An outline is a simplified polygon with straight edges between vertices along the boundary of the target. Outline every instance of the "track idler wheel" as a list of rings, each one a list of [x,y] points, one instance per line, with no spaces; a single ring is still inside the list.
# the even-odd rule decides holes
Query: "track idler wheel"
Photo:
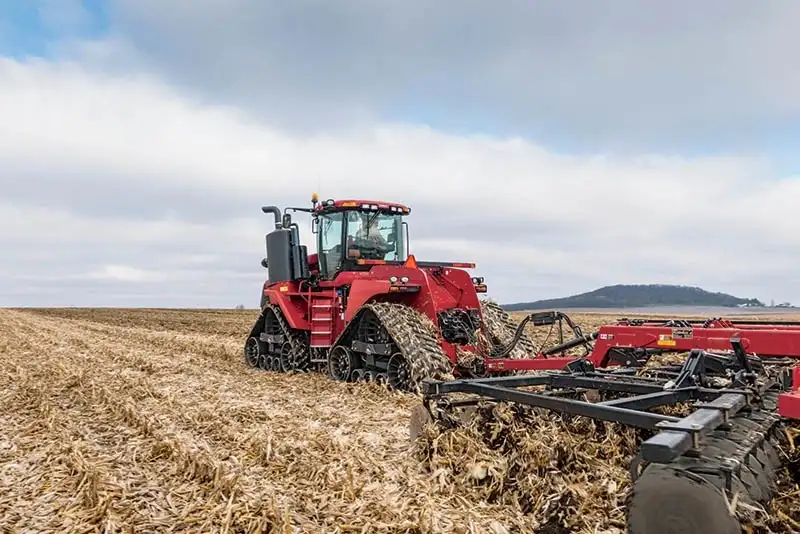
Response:
[[[285,341],[281,346],[278,358],[281,372],[290,372],[295,368],[295,364],[292,345],[289,341]]]
[[[333,379],[341,381],[349,381],[353,380],[353,371],[359,368],[359,360],[358,356],[354,354],[345,346],[340,345],[333,348],[328,355],[328,372]]]
[[[272,369],[272,361],[274,357],[272,354],[268,353],[269,354],[265,354],[261,361],[261,368],[268,371]]]
[[[256,337],[251,337],[246,340],[244,347],[244,356],[245,362],[249,367],[258,368],[262,366],[262,361],[266,354],[266,349],[265,344]]]
[[[387,372],[388,384],[394,389],[405,391],[410,391],[412,388],[412,381],[411,368],[406,359],[399,351],[390,357],[387,368]]]

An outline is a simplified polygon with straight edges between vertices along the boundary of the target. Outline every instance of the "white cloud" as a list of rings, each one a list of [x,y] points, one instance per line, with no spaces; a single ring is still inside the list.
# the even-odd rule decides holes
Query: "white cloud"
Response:
[[[124,265],[105,265],[98,270],[92,271],[86,275],[91,279],[106,280],[124,282],[141,282],[164,281],[164,276],[159,273],[153,272]]]
[[[73,63],[0,59],[0,181],[5,193],[0,209],[0,244],[5,252],[0,261],[0,304],[25,304],[26,295],[40,303],[49,295],[52,303],[81,300],[112,305],[146,299],[153,305],[253,305],[264,271],[258,264],[271,219],[260,212],[261,204],[304,205],[321,183],[320,196],[379,198],[411,204],[412,249],[422,258],[477,261],[497,299],[512,300],[552,297],[605,284],[643,281],[688,283],[741,295],[800,301],[795,265],[800,258],[800,222],[794,214],[800,187],[800,177],[774,177],[764,161],[740,157],[684,158],[651,154],[631,158],[556,154],[525,140],[447,134],[428,128],[388,123],[337,134],[293,135],[252,119],[243,109],[210,105],[190,98],[152,76],[135,73],[117,77]],[[305,219],[300,219],[306,241],[310,238]]]
[[[747,0],[718,0],[645,3],[629,0],[601,3],[575,2],[464,2],[459,0],[383,2],[357,0],[287,2],[244,0],[184,2],[173,0],[115,0],[111,14],[119,38],[115,43],[122,56],[206,97],[244,104],[249,110],[289,128],[339,128],[359,117],[396,117],[409,114],[467,130],[480,126],[537,135],[549,143],[635,150],[647,147],[759,146],[768,149],[775,127],[796,123],[800,110],[796,96],[800,88],[800,71],[794,51],[800,47],[800,4],[794,0],[755,3]]]

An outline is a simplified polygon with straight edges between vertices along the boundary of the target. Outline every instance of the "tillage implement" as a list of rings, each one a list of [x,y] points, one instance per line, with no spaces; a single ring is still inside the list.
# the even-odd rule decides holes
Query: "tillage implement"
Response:
[[[412,437],[430,420],[444,430],[465,424],[465,415],[497,402],[626,425],[640,429],[644,437],[630,466],[631,488],[627,509],[628,532],[639,534],[698,533],[742,533],[741,523],[732,509],[755,505],[766,509],[776,493],[776,476],[789,460],[784,451],[793,449],[788,425],[800,418],[800,322],[761,322],[757,321],[621,319],[590,334],[592,349],[583,357],[549,357],[543,354],[533,356],[543,370],[535,374],[452,380],[424,380],[422,385],[423,403],[412,417]],[[529,360],[508,363],[511,369],[529,368]],[[533,313],[529,319],[548,316],[554,312]]]

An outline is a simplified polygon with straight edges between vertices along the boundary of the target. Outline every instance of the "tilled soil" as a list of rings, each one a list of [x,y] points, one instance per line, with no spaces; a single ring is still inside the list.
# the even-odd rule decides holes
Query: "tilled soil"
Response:
[[[258,312],[249,311],[103,310],[0,310],[0,532],[509,532],[623,532],[628,453],[634,448],[633,434],[604,424],[566,423],[547,417],[530,429],[501,418],[479,443],[467,432],[432,436],[421,452],[408,441],[408,416],[418,399],[369,384],[342,384],[318,374],[279,374],[246,368],[242,355],[242,342]],[[796,484],[786,471],[778,517],[792,532]],[[606,318],[599,316],[575,317],[587,332]],[[520,453],[508,455],[509,445],[518,446]]]

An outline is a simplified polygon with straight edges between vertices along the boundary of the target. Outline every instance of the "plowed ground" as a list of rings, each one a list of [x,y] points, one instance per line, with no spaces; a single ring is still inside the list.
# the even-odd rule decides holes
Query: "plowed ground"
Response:
[[[482,498],[482,492],[462,490],[446,469],[432,473],[421,465],[407,437],[408,414],[417,399],[368,384],[340,384],[318,374],[287,375],[248,369],[242,359],[242,341],[258,313],[253,311],[99,310],[0,310],[0,532],[503,532],[536,531],[539,520],[515,503]],[[590,518],[598,532],[620,532],[624,493],[608,491],[605,517]],[[576,316],[586,331],[607,319],[600,316]]]

